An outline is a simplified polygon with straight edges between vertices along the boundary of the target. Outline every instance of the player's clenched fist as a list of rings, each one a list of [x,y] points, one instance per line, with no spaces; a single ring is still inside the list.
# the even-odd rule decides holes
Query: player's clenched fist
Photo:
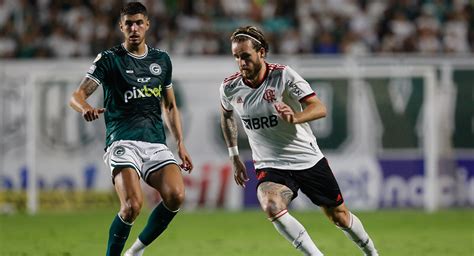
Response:
[[[89,122],[98,119],[100,115],[101,114],[105,112],[105,108],[87,108],[89,109],[84,109],[82,115],[85,120]]]

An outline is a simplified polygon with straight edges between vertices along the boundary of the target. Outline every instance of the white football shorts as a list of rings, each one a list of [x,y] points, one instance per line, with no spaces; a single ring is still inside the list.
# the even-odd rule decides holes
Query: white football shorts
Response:
[[[142,179],[146,182],[148,177],[152,172],[156,171],[169,164],[178,164],[169,148],[165,144],[128,140],[114,141],[108,148],[103,157],[105,163],[110,169],[112,175],[115,168],[126,167],[131,167],[135,169]]]

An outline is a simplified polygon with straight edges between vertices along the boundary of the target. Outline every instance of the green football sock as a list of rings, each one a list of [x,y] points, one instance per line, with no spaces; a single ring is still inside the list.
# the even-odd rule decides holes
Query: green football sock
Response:
[[[153,241],[166,229],[168,225],[177,213],[179,210],[173,211],[168,210],[162,201],[152,212],[149,217],[147,224],[144,229],[139,236],[139,240],[145,245],[149,245]]]
[[[117,214],[110,227],[109,234],[109,238],[107,248],[107,256],[120,256],[121,253],[131,230],[132,224],[127,222],[123,221],[119,215]]]

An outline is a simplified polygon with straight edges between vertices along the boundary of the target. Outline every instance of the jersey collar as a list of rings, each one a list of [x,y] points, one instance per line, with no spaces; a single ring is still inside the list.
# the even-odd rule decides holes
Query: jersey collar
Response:
[[[125,48],[124,44],[123,42],[121,45],[123,49],[126,49],[125,50],[129,56],[130,56],[137,59],[142,59],[146,57],[148,53],[148,47],[145,43],[145,53],[141,55],[137,55],[130,52]]]

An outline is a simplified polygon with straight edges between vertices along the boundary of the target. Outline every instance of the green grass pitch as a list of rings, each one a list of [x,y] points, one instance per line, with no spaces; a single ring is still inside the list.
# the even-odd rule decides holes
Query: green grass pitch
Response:
[[[183,211],[174,220],[165,233],[146,250],[145,255],[227,256],[236,255],[299,255],[284,238],[280,236],[266,219],[263,213],[257,210],[238,212],[212,211]],[[24,214],[0,215],[0,256],[53,256],[57,255],[64,256],[104,255],[109,225],[117,210],[106,210],[83,211],[72,213],[41,213],[35,216],[31,216]],[[382,256],[416,255],[442,256],[449,255],[474,255],[474,210],[470,210],[448,210],[430,214],[419,211],[398,210],[367,212],[356,212],[375,242]],[[292,211],[293,215],[304,225],[318,246],[325,255],[362,255],[354,245],[318,211],[308,211],[300,212]],[[133,242],[145,224],[148,212],[143,212],[135,223],[126,248]]]

